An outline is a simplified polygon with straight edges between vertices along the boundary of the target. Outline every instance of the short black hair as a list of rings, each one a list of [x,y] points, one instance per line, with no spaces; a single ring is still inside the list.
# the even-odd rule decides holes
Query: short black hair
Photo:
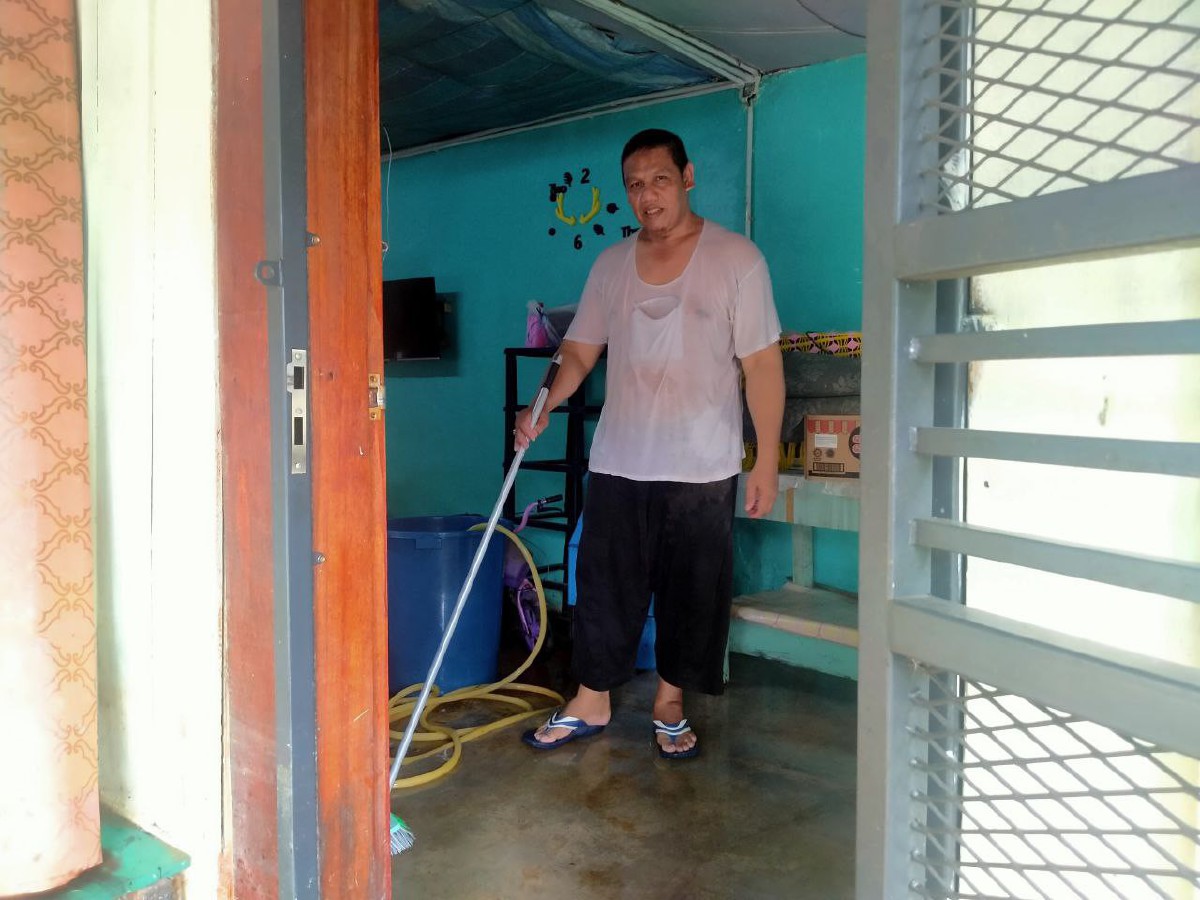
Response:
[[[633,154],[643,150],[663,147],[668,150],[673,161],[682,173],[689,161],[682,139],[674,133],[663,129],[651,128],[639,132],[629,139],[623,149],[621,159],[622,169],[626,160]]]

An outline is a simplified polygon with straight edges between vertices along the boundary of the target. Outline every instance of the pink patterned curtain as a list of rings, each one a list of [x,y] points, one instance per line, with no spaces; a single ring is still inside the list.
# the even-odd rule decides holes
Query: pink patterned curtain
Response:
[[[0,0],[0,896],[51,889],[100,862],[97,756],[97,710],[83,282],[79,88],[74,0]]]

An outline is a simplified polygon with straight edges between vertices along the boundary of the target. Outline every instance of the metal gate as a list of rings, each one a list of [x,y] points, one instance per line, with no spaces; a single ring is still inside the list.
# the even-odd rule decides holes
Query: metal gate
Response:
[[[1200,406],[1186,373],[1200,371],[1200,37],[1200,0],[873,0],[869,16],[867,197],[864,278],[864,364],[857,885],[860,898],[1200,898]],[[1052,407],[1066,367],[1081,366],[1080,383],[1167,360],[1162,391],[1184,398],[1132,437],[1107,428],[1107,405],[1092,429],[1034,427],[1047,416],[1009,417],[1029,427],[994,427],[973,411],[983,381],[1030,410]],[[1177,501],[1164,512],[1131,502],[1110,512],[1122,522],[1121,541],[1079,539],[1102,514],[1070,513],[1048,468],[1068,482],[1084,471],[1102,487],[1126,477],[1159,479],[1155,489]],[[1080,285],[1112,281],[1113,259],[1139,260],[1140,271],[1180,267],[1170,297],[1127,286],[1133,301],[1102,307]],[[999,461],[1016,481],[1050,486],[1014,496],[1005,525],[991,521],[990,484],[978,474]],[[1160,528],[1178,539],[1168,552],[1146,552],[1137,532]],[[996,298],[1035,315],[996,315]],[[985,590],[1010,570],[1012,591]]]

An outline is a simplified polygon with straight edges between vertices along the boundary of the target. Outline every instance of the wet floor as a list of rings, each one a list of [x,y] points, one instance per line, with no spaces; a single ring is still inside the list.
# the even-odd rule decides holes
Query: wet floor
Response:
[[[438,783],[397,794],[394,808],[416,832],[417,845],[394,860],[395,897],[410,900],[474,900],[518,898],[705,898],[835,900],[853,897],[855,710],[853,684],[756,658],[733,656],[730,684],[723,698],[690,697],[687,711],[704,749],[696,760],[660,761],[652,744],[649,710],[656,682],[653,673],[641,674],[614,697],[614,720],[604,734],[541,753],[521,745],[517,728],[466,745],[461,767]]]

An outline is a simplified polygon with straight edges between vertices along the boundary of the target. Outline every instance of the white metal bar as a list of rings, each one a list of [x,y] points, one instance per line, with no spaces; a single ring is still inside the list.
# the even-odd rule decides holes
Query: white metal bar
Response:
[[[449,618],[444,627],[443,634],[425,678],[415,706],[412,710],[389,771],[388,782],[389,793],[394,786],[421,719],[463,612],[501,514],[528,447],[517,450],[509,467],[499,495],[496,500]],[[531,413],[531,421],[538,422],[562,362],[562,355],[558,354],[553,359],[536,397]]]
[[[1200,754],[1200,671],[1008,619],[988,612],[955,605],[930,597],[896,599],[891,611],[891,635],[895,652],[953,672],[969,672],[971,678],[1152,742],[1192,757]]]
[[[998,732],[1007,730],[1012,726],[1007,723],[996,728],[966,727],[954,732],[943,731],[925,732],[919,729],[914,730],[914,736],[927,742],[935,739],[942,742],[969,740],[980,734],[991,737]],[[1067,764],[1095,759],[1095,750],[1073,753],[1049,753],[1043,747],[1040,754],[1023,749],[1020,758],[1023,765],[1029,766],[1058,763]],[[1106,748],[1104,755],[1107,762],[1112,763],[1127,760],[1141,760],[1146,758],[1148,752],[1142,748],[1122,751],[1110,751]],[[996,764],[992,760],[977,757],[955,763],[951,766],[955,772],[969,773],[973,770],[990,768]],[[1142,794],[1164,793],[1171,792],[1170,787],[1155,789],[1130,788],[1130,792]],[[1064,720],[1076,724],[1083,722],[1081,718],[1064,716]],[[1192,829],[1199,839],[1200,829]],[[1064,726],[1064,721],[1057,721],[1056,726]],[[1123,793],[1106,790],[1106,794]],[[1193,788],[1193,794],[1200,794],[1197,790]],[[972,696],[969,700],[973,701],[977,698]],[[922,762],[921,767],[929,765]]]
[[[923,363],[966,363],[984,360],[1019,359],[1055,359],[1097,357],[1161,356],[1200,354],[1200,319],[1174,321],[1075,326],[927,335],[916,338],[910,343],[909,355],[912,360]]]
[[[746,141],[744,162],[745,168],[744,230],[745,236],[752,240],[754,232],[754,220],[753,216],[754,202],[754,181],[755,167],[754,163],[755,133],[755,105],[757,96],[748,99],[746,103]]]
[[[914,830],[931,835],[980,836],[987,834],[994,836],[1033,836],[1136,835],[1165,836],[1169,837],[1182,836],[1194,839],[1200,838],[1200,833],[1196,829],[1155,827],[1111,829],[1097,827],[1009,828],[990,827],[986,829],[977,828],[933,828],[925,826],[914,826]],[[1061,791],[1041,795],[1022,792],[1022,799],[1053,800],[1065,797],[1070,799],[1094,797],[1095,793],[1088,791]],[[1125,792],[1104,792],[1105,797],[1119,796],[1140,797],[1156,793],[1167,794],[1183,793],[1177,789],[1164,789],[1159,792],[1131,789]],[[1011,793],[992,795],[973,793],[970,802],[1001,802],[1011,799]],[[1023,757],[1020,761],[1024,767],[1030,764]],[[1086,759],[1095,759],[1095,755],[1088,755]],[[979,767],[987,767],[987,763],[981,763]]]
[[[915,452],[940,457],[997,459],[1031,463],[1194,477],[1200,477],[1200,443],[1165,442],[1006,432],[953,428],[917,427],[911,434],[910,446]]]
[[[914,219],[896,227],[894,238],[898,277],[907,280],[929,280],[976,275],[1036,265],[1089,259],[1200,244],[1200,215],[1195,198],[1200,196],[1200,164],[1175,169],[978,209]]]
[[[1111,551],[1067,542],[1046,540],[1026,535],[944,520],[916,518],[913,522],[913,542],[922,547],[952,552],[1177,598],[1200,603],[1200,565],[1177,560]]]
[[[1046,49],[1042,46],[1030,47],[1011,47],[1002,42],[982,39],[974,34],[969,40],[974,47],[990,50],[1007,51],[1016,50],[1026,55],[1053,58],[1067,58],[1073,61],[1104,69],[1118,69],[1139,72],[1146,71],[1148,67],[1140,62],[1133,62],[1118,56],[1114,58],[1100,55],[1092,55],[1075,51],[1069,54]],[[1196,80],[1196,73],[1186,68],[1175,68],[1165,65],[1153,70],[1182,80]],[[1119,25],[1121,21],[1117,20],[1113,23]],[[1186,34],[1190,29],[1185,29]]]
[[[1135,782],[1125,780],[1129,786],[1122,789],[1055,789],[1042,784],[1042,790],[1023,789],[1018,792],[1023,801],[1076,800],[1090,798],[1160,798],[1181,795],[1195,797],[1195,789],[1188,790],[1177,784],[1165,784],[1159,787],[1144,787]],[[1105,828],[1069,830],[1050,826],[1043,832],[1036,828],[1020,828],[1021,833],[1029,834],[1044,833],[1056,834],[1089,832],[1115,834],[1169,833],[1200,837],[1200,831],[1177,819],[1175,828],[1145,829],[1126,822],[1125,830]],[[922,763],[913,765],[919,770],[938,775],[953,774],[971,778],[978,772],[989,772],[999,765],[996,760],[978,759],[971,764],[956,761],[937,766]],[[960,802],[996,803],[1012,798],[1018,791],[1006,790],[1001,784],[989,791],[975,789],[968,797],[960,798]],[[1052,757],[1032,760],[1007,748],[1013,762],[1027,768],[1065,763],[1064,757]],[[1081,754],[1072,761],[1096,761],[1101,754],[1106,763],[1111,761],[1111,756],[1093,751],[1087,754]],[[1026,723],[1009,726],[1011,731],[1025,730],[1031,727]],[[1004,833],[1005,829],[989,829],[990,834]],[[968,698],[968,704],[975,698]],[[1089,724],[1096,724],[1088,719]]]
[[[1196,120],[1185,112],[1175,112],[1167,108],[1149,108],[1108,98],[1102,100],[1081,96],[1078,92],[1056,89],[1044,82],[1028,89],[1030,93],[1035,93],[1040,97],[1053,98],[1059,102],[1072,101],[1098,110],[1121,112],[1140,117],[1152,116],[1156,120],[1192,127]],[[975,87],[1013,89],[1022,87],[997,76],[989,77],[973,73],[970,80]],[[960,113],[967,111],[961,106],[939,99],[936,103],[949,111]],[[1033,127],[1040,128],[1041,117],[1030,122],[1020,122],[1015,125],[1020,128]],[[952,78],[959,74],[944,66],[938,68],[938,74]],[[1064,136],[1073,136],[1071,132],[1058,132]],[[1139,155],[1145,151],[1137,147],[1136,151]],[[1191,87],[1185,86],[1180,95]],[[990,117],[988,121],[1000,121]],[[1065,172],[1059,174],[1076,174]]]
[[[997,114],[982,116],[988,125],[999,124],[1013,129],[1015,135],[999,147],[982,148],[971,139],[956,139],[939,135],[933,139],[939,146],[939,156],[943,160],[958,151],[969,151],[988,161],[999,160],[1010,164],[1012,170],[996,183],[987,185],[997,193],[1013,197],[999,188],[1018,175],[1036,171],[1056,179],[1070,179],[1085,185],[1101,184],[1117,181],[1129,168],[1152,161],[1161,164],[1164,169],[1191,165],[1191,160],[1185,156],[1173,156],[1163,153],[1164,149],[1178,143],[1178,139],[1171,136],[1159,139],[1163,142],[1156,150],[1138,146],[1134,142],[1122,143],[1122,139],[1138,128],[1139,122],[1129,123],[1119,134],[1104,141],[1084,139],[1077,132],[1055,129],[1038,121],[1024,122]],[[1085,176],[1086,167],[1077,162],[1072,170],[1066,171],[1042,160],[1060,146],[1065,139],[1091,147],[1081,162],[1085,163],[1101,151],[1121,153],[1129,160],[1125,168],[1103,180]],[[1018,139],[1030,135],[1054,138],[1040,153],[1024,157],[1004,152]],[[946,113],[957,111],[958,106],[939,103],[932,106]],[[962,177],[943,172],[941,176],[951,182],[963,181]],[[1087,119],[1093,119],[1107,110],[1098,106]]]
[[[1155,880],[1169,878],[1183,878],[1188,877],[1178,869],[1137,866],[1118,862],[1107,866],[1092,864],[1072,864],[1058,861],[1038,863],[1024,860],[1005,859],[1001,860],[974,859],[961,865],[965,868],[990,872],[996,870],[1018,873],[1037,872],[1058,874],[1087,874],[1099,877],[1106,876],[1118,876],[1141,880],[1150,887],[1156,887]],[[1162,893],[1159,887],[1160,896],[1169,900],[1170,894]],[[1096,832],[1099,836],[1110,837],[1107,832]],[[975,834],[993,834],[991,831],[979,831]]]
[[[571,0],[579,5],[590,8],[655,40],[686,59],[730,81],[743,85],[756,84],[761,77],[760,71],[735,57],[679,28],[648,15],[631,6],[612,0]]]
[[[1093,24],[1108,27],[1116,23],[1126,27],[1195,34],[1197,28],[1184,24],[1176,24],[1168,20],[1164,22],[1138,19],[1125,15],[1116,21],[1110,16],[1088,15],[1085,8],[1065,7],[1057,11],[1044,4],[1024,14],[1030,18],[1043,18],[1068,22]],[[987,13],[1004,12],[1012,12],[1011,4],[1007,2],[992,4],[971,0],[940,0],[941,5],[948,9],[969,10]]]
[[[920,210],[922,185],[918,176],[937,149],[921,139],[936,113],[922,108],[921,98],[930,93],[925,73],[936,63],[936,42],[921,39],[937,32],[938,9],[922,0],[877,0],[868,6],[867,147],[863,316],[864,345],[876,347],[863,358],[863,439],[882,451],[865,460],[861,479],[862,503],[860,567],[859,679],[855,896],[860,900],[900,896],[916,872],[910,857],[911,841],[907,826],[911,813],[907,774],[909,694],[925,680],[891,652],[888,635],[888,610],[897,584],[907,593],[929,592],[930,556],[905,541],[905,530],[915,508],[930,509],[932,461],[899,450],[908,427],[932,419],[934,369],[906,364],[897,334],[914,335],[936,330],[936,285],[926,283],[909,289],[897,282],[892,251],[895,224]]]

